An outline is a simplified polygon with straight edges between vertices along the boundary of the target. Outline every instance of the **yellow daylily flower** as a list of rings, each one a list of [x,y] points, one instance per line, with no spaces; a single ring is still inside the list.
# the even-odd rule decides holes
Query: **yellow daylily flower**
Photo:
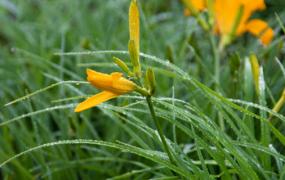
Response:
[[[91,97],[79,104],[77,106],[74,111],[76,112],[80,112],[86,110],[99,104],[109,100],[117,97],[123,94],[125,94],[135,90],[136,84],[129,80],[128,80],[122,76],[122,73],[116,72],[114,72],[110,74],[101,73],[90,69],[87,69],[87,79],[92,85],[101,90],[103,90],[103,92],[97,94]]]
[[[254,20],[249,21],[246,26],[247,31],[254,35],[258,37],[262,43],[262,44],[267,45],[271,42],[274,35],[274,32],[270,27],[269,28],[267,23],[261,20],[257,19],[252,19]]]
[[[246,32],[249,32],[258,37],[264,45],[268,45],[272,40],[274,34],[273,30],[269,27],[267,23],[259,19],[255,19],[251,20],[249,19],[254,11],[261,10],[265,9],[265,4],[263,0],[258,0],[254,1],[250,0],[215,0],[214,8],[215,14],[216,23],[219,33],[225,36],[233,34],[233,29],[235,25],[239,11],[243,8],[242,13],[233,35],[238,36]]]
[[[264,10],[266,7],[264,0],[214,0],[214,5],[213,12],[215,20],[216,25],[214,29],[224,37],[233,38],[230,36],[239,36],[246,32],[249,32],[255,36],[259,38],[262,44],[267,45],[272,41],[274,35],[274,31],[269,26],[266,22],[259,19],[250,19],[251,15],[258,10]],[[187,1],[197,12],[207,8],[207,0],[183,0],[187,7],[190,9],[187,4]],[[239,13],[241,13],[239,18]]]

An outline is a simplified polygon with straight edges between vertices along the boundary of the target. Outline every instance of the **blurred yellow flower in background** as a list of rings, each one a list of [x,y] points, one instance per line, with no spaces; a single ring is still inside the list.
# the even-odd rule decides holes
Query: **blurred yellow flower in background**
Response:
[[[185,9],[184,13],[186,14],[184,15],[191,15],[191,10],[193,14],[193,11],[198,12],[204,10],[206,8],[206,4],[205,0],[183,0],[185,4],[188,8],[189,9]]]
[[[268,25],[265,21],[258,19],[250,19],[251,15],[258,10],[264,10],[266,7],[264,0],[213,0],[213,13],[215,21],[215,25],[214,29],[220,34],[228,40],[232,38],[232,36],[239,36],[246,32],[249,32],[255,36],[259,38],[263,45],[268,45],[272,40],[274,35],[274,31]],[[209,6],[206,0],[184,0],[184,3],[190,11],[200,11]]]
[[[263,0],[233,0],[235,1],[229,0],[215,0],[214,7],[216,23],[219,32],[223,35],[234,35],[238,36],[246,32],[249,32],[256,36],[261,40],[262,44],[267,45],[271,42],[274,35],[273,31],[266,22],[259,19],[254,19],[250,20],[251,15],[258,10],[264,10],[266,6]],[[240,18],[237,17],[241,11]],[[237,23],[235,28],[235,23]]]

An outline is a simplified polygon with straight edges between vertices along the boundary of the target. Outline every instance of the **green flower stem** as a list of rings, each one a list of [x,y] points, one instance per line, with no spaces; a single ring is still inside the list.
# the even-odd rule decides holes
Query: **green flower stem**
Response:
[[[136,91],[141,94],[141,95],[146,97],[150,95],[150,94],[146,89],[141,87],[137,85],[135,87],[135,91]]]
[[[213,35],[210,35],[210,41],[213,53],[214,59],[214,68],[215,66],[214,73],[215,84],[214,88],[216,92],[219,92],[220,82],[220,58],[222,51],[223,53],[224,45],[222,41],[221,40],[218,48]],[[223,132],[225,129],[225,125],[224,120],[220,112],[218,112],[218,118],[219,124]]]
[[[214,75],[215,85],[214,89],[217,91],[218,91],[220,79],[220,59],[219,52],[220,52],[217,47],[214,36],[210,35],[210,41],[213,54],[214,60]]]
[[[171,163],[176,164],[174,159],[171,153],[167,143],[161,127],[159,122],[157,118],[156,117],[153,105],[151,98],[151,96],[147,96],[146,99],[146,100],[148,104],[149,109],[154,122],[159,134],[161,140],[165,151],[167,154]]]

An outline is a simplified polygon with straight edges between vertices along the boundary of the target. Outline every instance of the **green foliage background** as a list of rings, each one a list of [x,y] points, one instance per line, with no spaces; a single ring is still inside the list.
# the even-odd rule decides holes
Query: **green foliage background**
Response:
[[[193,18],[183,16],[183,5],[179,1],[169,0],[150,0],[140,1],[141,15],[141,51],[153,57],[142,57],[143,68],[151,65],[155,71],[157,80],[157,89],[155,101],[155,108],[178,163],[174,167],[168,160],[164,153],[145,101],[134,93],[111,101],[78,115],[73,112],[74,106],[86,96],[97,93],[96,89],[85,83],[85,69],[90,68],[107,73],[120,70],[112,63],[112,56],[117,56],[128,61],[128,56],[121,51],[127,50],[128,38],[128,12],[129,0],[17,0],[13,1],[4,0],[0,2],[0,86],[0,164],[0,179],[88,179],[104,179],[108,178],[119,179],[179,179],[183,178],[208,179],[285,179],[284,152],[284,108],[272,118],[272,123],[265,123],[271,145],[267,146],[260,142],[262,122],[268,122],[269,113],[278,100],[284,88],[285,79],[284,68],[284,33],[276,18],[276,12],[284,23],[285,19],[284,0],[267,1],[268,10],[253,15],[265,19],[275,30],[276,35],[271,45],[267,47],[261,46],[257,39],[247,34],[239,38],[226,49],[222,58],[220,94],[210,89],[214,87],[213,68],[213,56],[208,36],[202,31]],[[266,89],[263,98],[266,103],[260,104],[255,92],[250,70],[245,68],[246,57],[252,52],[256,54],[264,70]],[[101,51],[102,50],[119,50],[115,53],[102,52],[88,55],[59,56],[54,53],[64,52]],[[218,120],[218,115],[222,116],[225,122],[225,130],[221,129]],[[19,101],[10,105],[4,106],[15,99]],[[173,58],[173,65],[168,62],[168,58]],[[44,146],[39,146],[50,142],[57,142]],[[28,94],[28,98],[18,99]],[[36,94],[29,97],[30,92]],[[4,162],[12,157],[11,161]],[[170,48],[172,53],[167,53]]]

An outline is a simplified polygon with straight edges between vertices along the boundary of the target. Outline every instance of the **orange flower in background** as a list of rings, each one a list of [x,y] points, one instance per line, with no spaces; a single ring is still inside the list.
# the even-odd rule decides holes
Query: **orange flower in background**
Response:
[[[186,5],[188,9],[185,9],[184,14],[187,16],[191,15],[191,11],[198,12],[204,10],[206,8],[206,4],[205,0],[183,0],[184,4]]]
[[[103,90],[103,92],[97,94],[89,98],[78,105],[77,106],[74,111],[76,112],[80,112],[86,110],[99,104],[109,100],[117,97],[123,94],[125,94],[135,90],[136,85],[131,81],[128,80],[122,76],[122,73],[116,72],[111,73],[110,75],[108,74],[97,72],[90,69],[87,69],[87,79],[92,85],[101,90]]]
[[[267,23],[263,21],[258,19],[254,19],[249,21],[246,26],[247,31],[256,36],[259,37],[259,38],[262,43],[262,44],[267,45],[272,41],[274,35],[274,31],[269,27]]]
[[[224,0],[215,0],[214,6],[214,10],[216,22],[217,27],[219,32],[223,35],[236,35],[238,36],[246,32],[249,32],[258,37],[264,45],[268,45],[272,40],[274,33],[272,29],[268,25],[266,22],[258,19],[249,20],[249,19],[253,12],[265,9],[265,4],[263,0]],[[238,15],[242,9],[242,13],[238,23],[233,33],[233,29],[237,20]]]
[[[193,0],[195,1],[191,0],[187,0],[190,1],[191,1],[191,2],[193,6],[196,10],[200,11],[204,9],[205,9],[206,5],[205,1],[203,0]]]
[[[215,28],[221,35],[226,36],[239,36],[246,32],[249,32],[261,40],[262,44],[267,45],[272,41],[274,35],[274,31],[270,28],[266,22],[259,19],[250,19],[251,15],[258,10],[264,10],[266,7],[264,0],[213,0],[213,7],[212,7],[215,20],[216,27]],[[193,9],[197,12],[207,8],[207,4],[205,0],[183,0],[184,3],[190,11]]]

